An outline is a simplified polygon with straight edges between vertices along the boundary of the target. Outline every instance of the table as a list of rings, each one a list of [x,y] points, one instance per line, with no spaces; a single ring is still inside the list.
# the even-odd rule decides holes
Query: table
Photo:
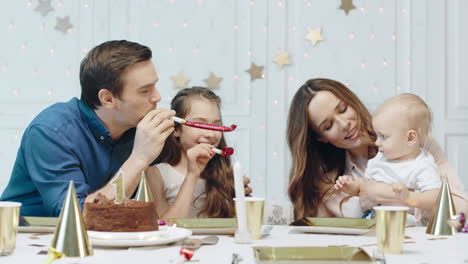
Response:
[[[204,263],[231,264],[232,254],[237,252],[243,259],[240,264],[255,263],[251,246],[330,246],[337,245],[360,246],[372,256],[376,249],[376,237],[372,232],[363,236],[340,235],[314,234],[299,233],[289,226],[274,226],[269,235],[251,244],[236,244],[233,237],[221,235],[218,244],[211,246],[203,246],[195,252],[191,263]],[[454,236],[438,239],[425,234],[425,227],[406,228],[406,236],[403,255],[386,255],[387,263],[405,263],[422,264],[441,263],[445,264],[462,263],[468,263],[468,234],[458,233]],[[180,248],[180,243],[174,245],[121,249],[94,248],[94,255],[83,259],[81,263],[97,264],[108,263],[136,264],[151,263],[173,263]],[[27,233],[19,233],[17,239],[17,247],[13,255],[0,257],[0,263],[24,264],[28,263],[44,263],[47,258],[47,255],[36,255],[41,250],[47,250],[52,238],[52,234],[34,236]],[[76,263],[76,259],[64,258],[53,262],[58,263]],[[30,244],[45,245],[42,247],[35,247]],[[191,236],[198,238],[205,236]]]

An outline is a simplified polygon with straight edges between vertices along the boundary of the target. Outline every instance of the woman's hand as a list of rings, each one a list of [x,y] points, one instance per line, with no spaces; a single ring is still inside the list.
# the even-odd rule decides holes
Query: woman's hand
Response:
[[[363,211],[371,209],[376,206],[382,203],[379,199],[381,195],[383,190],[388,190],[389,193],[394,196],[394,193],[392,189],[392,186],[387,184],[371,180],[364,179],[360,185],[359,195],[361,207]]]
[[[252,193],[252,189],[253,188],[249,187],[250,180],[251,179],[246,176],[243,176],[244,189],[245,195],[246,196],[250,196]]]
[[[215,154],[212,150],[213,146],[209,144],[201,143],[189,149],[187,152],[188,163],[187,168],[187,176],[196,177],[198,178],[203,171],[205,169],[206,165],[209,161]]]
[[[407,186],[403,183],[398,182],[392,184],[392,188],[397,198],[398,199],[403,203],[408,203],[410,195],[410,191]]]

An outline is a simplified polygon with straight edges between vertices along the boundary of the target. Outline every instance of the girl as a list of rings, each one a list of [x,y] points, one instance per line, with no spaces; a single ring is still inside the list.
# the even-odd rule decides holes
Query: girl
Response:
[[[161,219],[196,217],[234,217],[235,213],[233,200],[234,194],[234,187],[233,172],[231,166],[230,158],[215,154],[211,149],[227,147],[222,132],[200,129],[176,124],[174,133],[167,139],[162,152],[157,160],[159,164],[149,169],[149,173],[154,175],[147,178],[152,187],[157,209]],[[171,109],[176,111],[176,116],[192,121],[220,125],[222,124],[220,109],[221,101],[219,97],[207,88],[194,87],[184,89],[177,93],[171,103]]]
[[[287,138],[292,155],[292,167],[290,173],[289,187],[288,192],[294,208],[294,215],[296,219],[306,216],[316,216],[349,217],[348,212],[355,212],[356,202],[361,205],[363,212],[378,204],[401,204],[408,205],[407,201],[401,201],[394,193],[391,185],[370,180],[365,181],[360,187],[359,194],[359,200],[352,198],[345,201],[346,195],[339,192],[334,192],[333,186],[338,177],[345,174],[355,177],[362,177],[367,165],[367,161],[375,156],[378,150],[375,144],[376,136],[371,124],[371,115],[363,104],[352,91],[339,82],[327,79],[311,79],[298,89],[292,101],[288,119]],[[451,168],[441,149],[431,137],[424,144],[423,148],[433,155],[442,175],[448,175],[451,186],[456,209],[461,212],[468,212],[468,202],[464,193],[462,184]],[[412,192],[412,206],[420,205],[422,198],[418,192]],[[431,216],[432,208],[421,207],[423,214]]]

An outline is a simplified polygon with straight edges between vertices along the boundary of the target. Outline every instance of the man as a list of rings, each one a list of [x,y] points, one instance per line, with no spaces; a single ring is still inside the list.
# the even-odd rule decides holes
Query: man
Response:
[[[81,99],[74,98],[65,103],[57,103],[47,108],[38,115],[25,130],[9,182],[0,199],[22,202],[21,215],[30,216],[58,216],[62,206],[70,180],[74,181],[79,201],[82,207],[85,201],[92,201],[99,192],[111,199],[115,197],[115,186],[109,181],[120,172],[125,176],[125,192],[129,197],[135,190],[139,182],[141,173],[158,157],[166,139],[174,130],[174,122],[168,119],[174,115],[174,111],[155,108],[161,98],[156,86],[158,76],[151,60],[153,54],[149,48],[139,44],[123,40],[106,42],[92,49],[82,62],[80,67]]]

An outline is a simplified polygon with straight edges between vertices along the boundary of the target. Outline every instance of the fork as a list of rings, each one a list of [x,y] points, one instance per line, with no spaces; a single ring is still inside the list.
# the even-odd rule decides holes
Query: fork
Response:
[[[386,259],[385,255],[382,250],[376,249],[373,254],[373,258],[378,262],[376,263],[382,264],[386,264]]]
[[[7,248],[3,248],[0,252],[0,255],[6,256],[11,254],[14,250],[14,248],[8,247]]]

